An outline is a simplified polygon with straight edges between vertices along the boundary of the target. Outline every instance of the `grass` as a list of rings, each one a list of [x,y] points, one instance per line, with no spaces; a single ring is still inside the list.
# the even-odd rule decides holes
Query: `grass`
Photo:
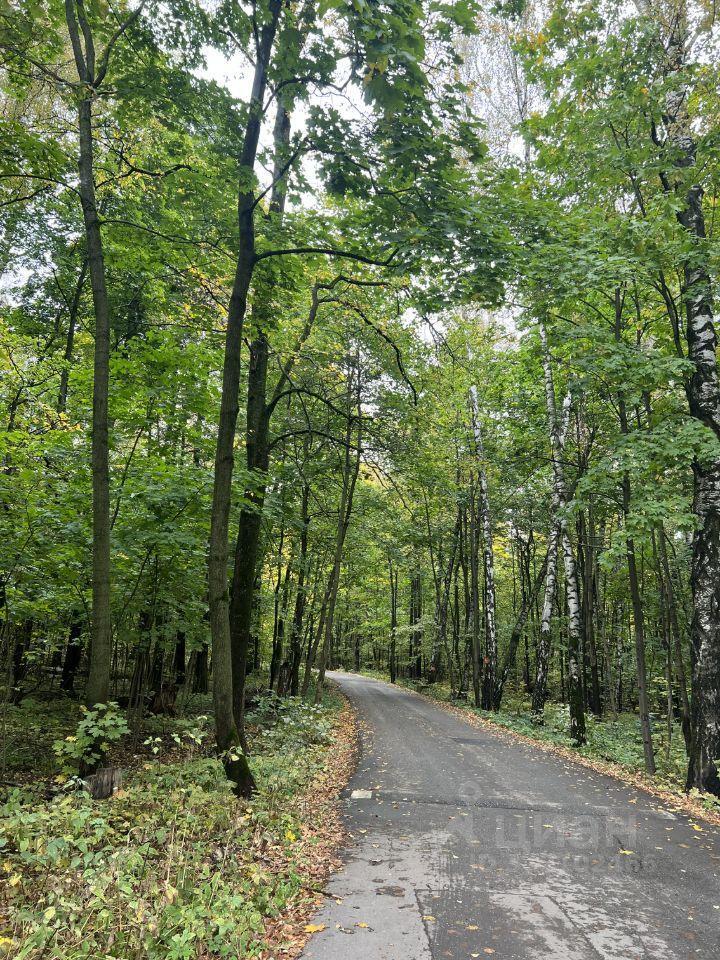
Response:
[[[118,747],[118,757],[134,761],[120,792],[107,801],[94,801],[71,781],[56,784],[50,797],[47,780],[7,789],[0,816],[0,954],[20,959],[75,960],[101,957],[110,960],[194,960],[207,957],[260,957],[267,948],[266,927],[301,895],[307,858],[313,857],[313,839],[307,829],[303,797],[332,752],[342,700],[331,690],[318,708],[296,699],[259,698],[249,716],[253,769],[260,789],[251,803],[238,802],[231,793],[220,763],[211,756],[211,725],[204,713],[182,718],[153,718]],[[5,775],[22,781],[31,765],[36,774],[46,778],[55,774],[52,740],[65,735],[78,720],[73,704],[42,704],[29,700],[5,714],[3,722],[10,737],[4,754]]]

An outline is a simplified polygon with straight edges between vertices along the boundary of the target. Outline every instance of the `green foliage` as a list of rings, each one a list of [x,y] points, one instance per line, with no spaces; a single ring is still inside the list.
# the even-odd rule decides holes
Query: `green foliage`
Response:
[[[281,741],[292,746],[294,742],[320,745],[328,742],[332,725],[332,721],[324,705],[310,703],[298,697],[280,697],[271,691],[259,697],[253,709],[247,716],[248,722],[263,727],[261,735],[268,743],[268,749],[272,748],[273,743]]]
[[[0,811],[0,868],[3,872],[3,924],[0,934],[5,951],[23,960],[45,957],[66,960],[103,956],[120,960],[192,960],[200,949],[219,957],[254,957],[263,949],[263,923],[276,916],[300,889],[298,839],[302,825],[300,810],[292,803],[321,769],[332,743],[333,718],[338,706],[332,699],[316,708],[293,701],[281,710],[259,708],[264,720],[253,737],[253,768],[263,788],[250,805],[241,804],[234,798],[220,761],[202,754],[208,724],[202,716],[172,722],[176,738],[190,748],[181,761],[150,760],[128,777],[119,793],[108,801],[93,801],[85,791],[62,792],[47,804],[30,791],[13,790]]]
[[[117,703],[110,702],[103,704],[97,704],[91,709],[81,707],[83,715],[74,733],[53,743],[53,749],[63,772],[72,773],[88,769],[95,769],[106,757],[109,749],[129,732],[125,716],[119,709]]]

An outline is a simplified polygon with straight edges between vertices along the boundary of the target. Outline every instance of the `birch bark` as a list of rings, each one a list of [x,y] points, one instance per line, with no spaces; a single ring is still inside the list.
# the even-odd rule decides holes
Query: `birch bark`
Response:
[[[580,652],[582,644],[582,627],[576,563],[566,518],[567,492],[563,462],[563,453],[571,400],[570,394],[566,395],[560,419],[558,415],[552,368],[545,325],[541,322],[540,329],[546,402],[552,454],[554,498],[553,505],[556,510],[555,522],[558,530],[559,547],[562,554],[565,577],[568,622],[567,667],[568,698],[570,710],[570,736],[576,744],[581,745],[586,740],[584,708],[580,672]]]
[[[475,386],[469,388],[473,430],[478,466],[478,502],[483,541],[485,653],[482,676],[482,708],[486,710],[494,709],[498,657],[496,611],[496,594],[494,572],[494,558],[492,520],[489,499],[482,431],[479,416],[477,390]]]

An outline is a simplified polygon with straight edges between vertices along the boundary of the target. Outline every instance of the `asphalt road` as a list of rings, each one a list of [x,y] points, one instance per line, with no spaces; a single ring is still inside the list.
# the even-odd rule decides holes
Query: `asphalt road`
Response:
[[[344,866],[329,883],[327,902],[312,923],[326,926],[311,939],[303,955],[306,960],[431,960],[493,956],[497,960],[595,960],[720,958],[720,830],[673,813],[651,797],[617,781],[495,733],[475,728],[420,697],[385,683],[348,674],[331,674],[356,707],[362,726],[362,752],[357,771],[346,792],[345,807],[351,841]]]

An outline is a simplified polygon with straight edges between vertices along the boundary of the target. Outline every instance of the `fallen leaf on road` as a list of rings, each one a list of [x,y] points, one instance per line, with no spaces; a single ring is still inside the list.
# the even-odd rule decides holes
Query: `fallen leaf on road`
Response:
[[[326,924],[307,924],[304,929],[308,933],[315,933],[320,932],[326,928]]]

